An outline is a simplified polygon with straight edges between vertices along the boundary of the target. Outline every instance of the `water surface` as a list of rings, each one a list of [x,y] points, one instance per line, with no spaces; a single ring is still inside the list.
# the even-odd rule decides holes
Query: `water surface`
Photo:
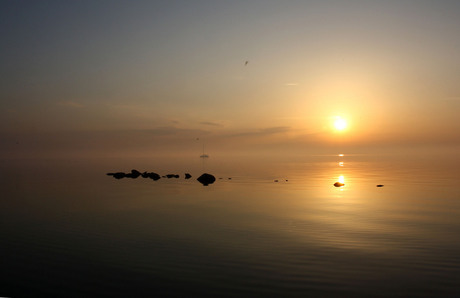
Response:
[[[296,160],[253,159],[212,157],[208,159],[168,159],[162,158],[1,160],[2,192],[0,219],[2,278],[0,282],[0,296],[18,297],[49,296],[81,297],[126,296],[242,296],[323,297],[364,296],[444,297],[459,295],[460,269],[460,194],[457,184],[458,163],[438,157],[417,158],[353,155],[342,156],[309,156]],[[155,181],[141,178],[117,180],[104,174],[115,171],[129,171],[133,168],[142,171],[154,171],[161,174],[178,173],[181,178]],[[203,172],[212,173],[218,178],[214,184],[204,187],[195,180]],[[193,178],[189,180],[182,178],[185,172],[191,173]],[[341,180],[346,186],[338,188],[332,185]]]

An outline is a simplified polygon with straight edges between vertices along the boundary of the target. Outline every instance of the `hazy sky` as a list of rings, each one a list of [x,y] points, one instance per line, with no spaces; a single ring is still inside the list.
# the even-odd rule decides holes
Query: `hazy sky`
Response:
[[[339,142],[355,146],[409,146],[438,145],[459,146],[460,137],[460,1],[289,1],[254,0],[250,1],[18,1],[0,1],[1,60],[0,101],[0,148],[3,152],[52,147],[56,150],[85,150],[111,148],[118,146],[174,150],[204,139],[215,149],[257,146],[277,148],[327,147]],[[336,132],[331,124],[337,116],[347,120],[348,126],[344,132]]]

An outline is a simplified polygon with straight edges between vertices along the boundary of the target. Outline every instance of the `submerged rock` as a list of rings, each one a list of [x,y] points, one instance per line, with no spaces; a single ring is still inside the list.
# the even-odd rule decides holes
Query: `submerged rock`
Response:
[[[215,182],[216,178],[212,175],[207,173],[205,173],[196,179],[205,186],[206,186]]]
[[[185,173],[185,179],[190,179],[192,177],[189,173]]]
[[[335,182],[334,185],[336,187],[341,187],[345,185],[344,183],[339,182]]]

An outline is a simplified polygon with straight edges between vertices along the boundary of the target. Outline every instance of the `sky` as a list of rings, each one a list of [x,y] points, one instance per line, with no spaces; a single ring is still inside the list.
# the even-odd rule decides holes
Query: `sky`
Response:
[[[260,0],[238,1],[116,1],[0,1],[0,152],[4,154],[85,153],[98,152],[106,154],[135,150],[150,152],[196,152],[204,142],[209,153],[243,150],[272,150],[276,152],[346,150],[365,151],[370,149],[460,147],[460,1],[354,1]],[[341,131],[334,128],[334,121],[340,118],[346,120],[347,128]]]

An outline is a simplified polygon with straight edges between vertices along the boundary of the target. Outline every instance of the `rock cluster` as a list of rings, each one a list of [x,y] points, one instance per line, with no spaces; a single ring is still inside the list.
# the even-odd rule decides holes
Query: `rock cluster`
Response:
[[[134,169],[127,173],[121,172],[107,173],[107,175],[112,176],[116,179],[129,178],[135,179],[140,176],[143,178],[149,178],[155,181],[164,178],[170,179],[173,178],[180,178],[180,175],[176,174],[168,174],[161,177],[158,173],[152,172],[144,172],[142,173]],[[196,179],[205,186],[214,183],[216,179],[212,174],[205,173]],[[192,176],[189,173],[185,173],[184,178],[189,180]]]
[[[112,176],[117,179],[128,178],[136,179],[137,178],[140,176],[144,178],[149,178],[156,181],[157,180],[161,179],[160,175],[154,172],[144,172],[142,173],[134,169],[129,173],[119,172],[111,173],[107,173],[107,175]]]

